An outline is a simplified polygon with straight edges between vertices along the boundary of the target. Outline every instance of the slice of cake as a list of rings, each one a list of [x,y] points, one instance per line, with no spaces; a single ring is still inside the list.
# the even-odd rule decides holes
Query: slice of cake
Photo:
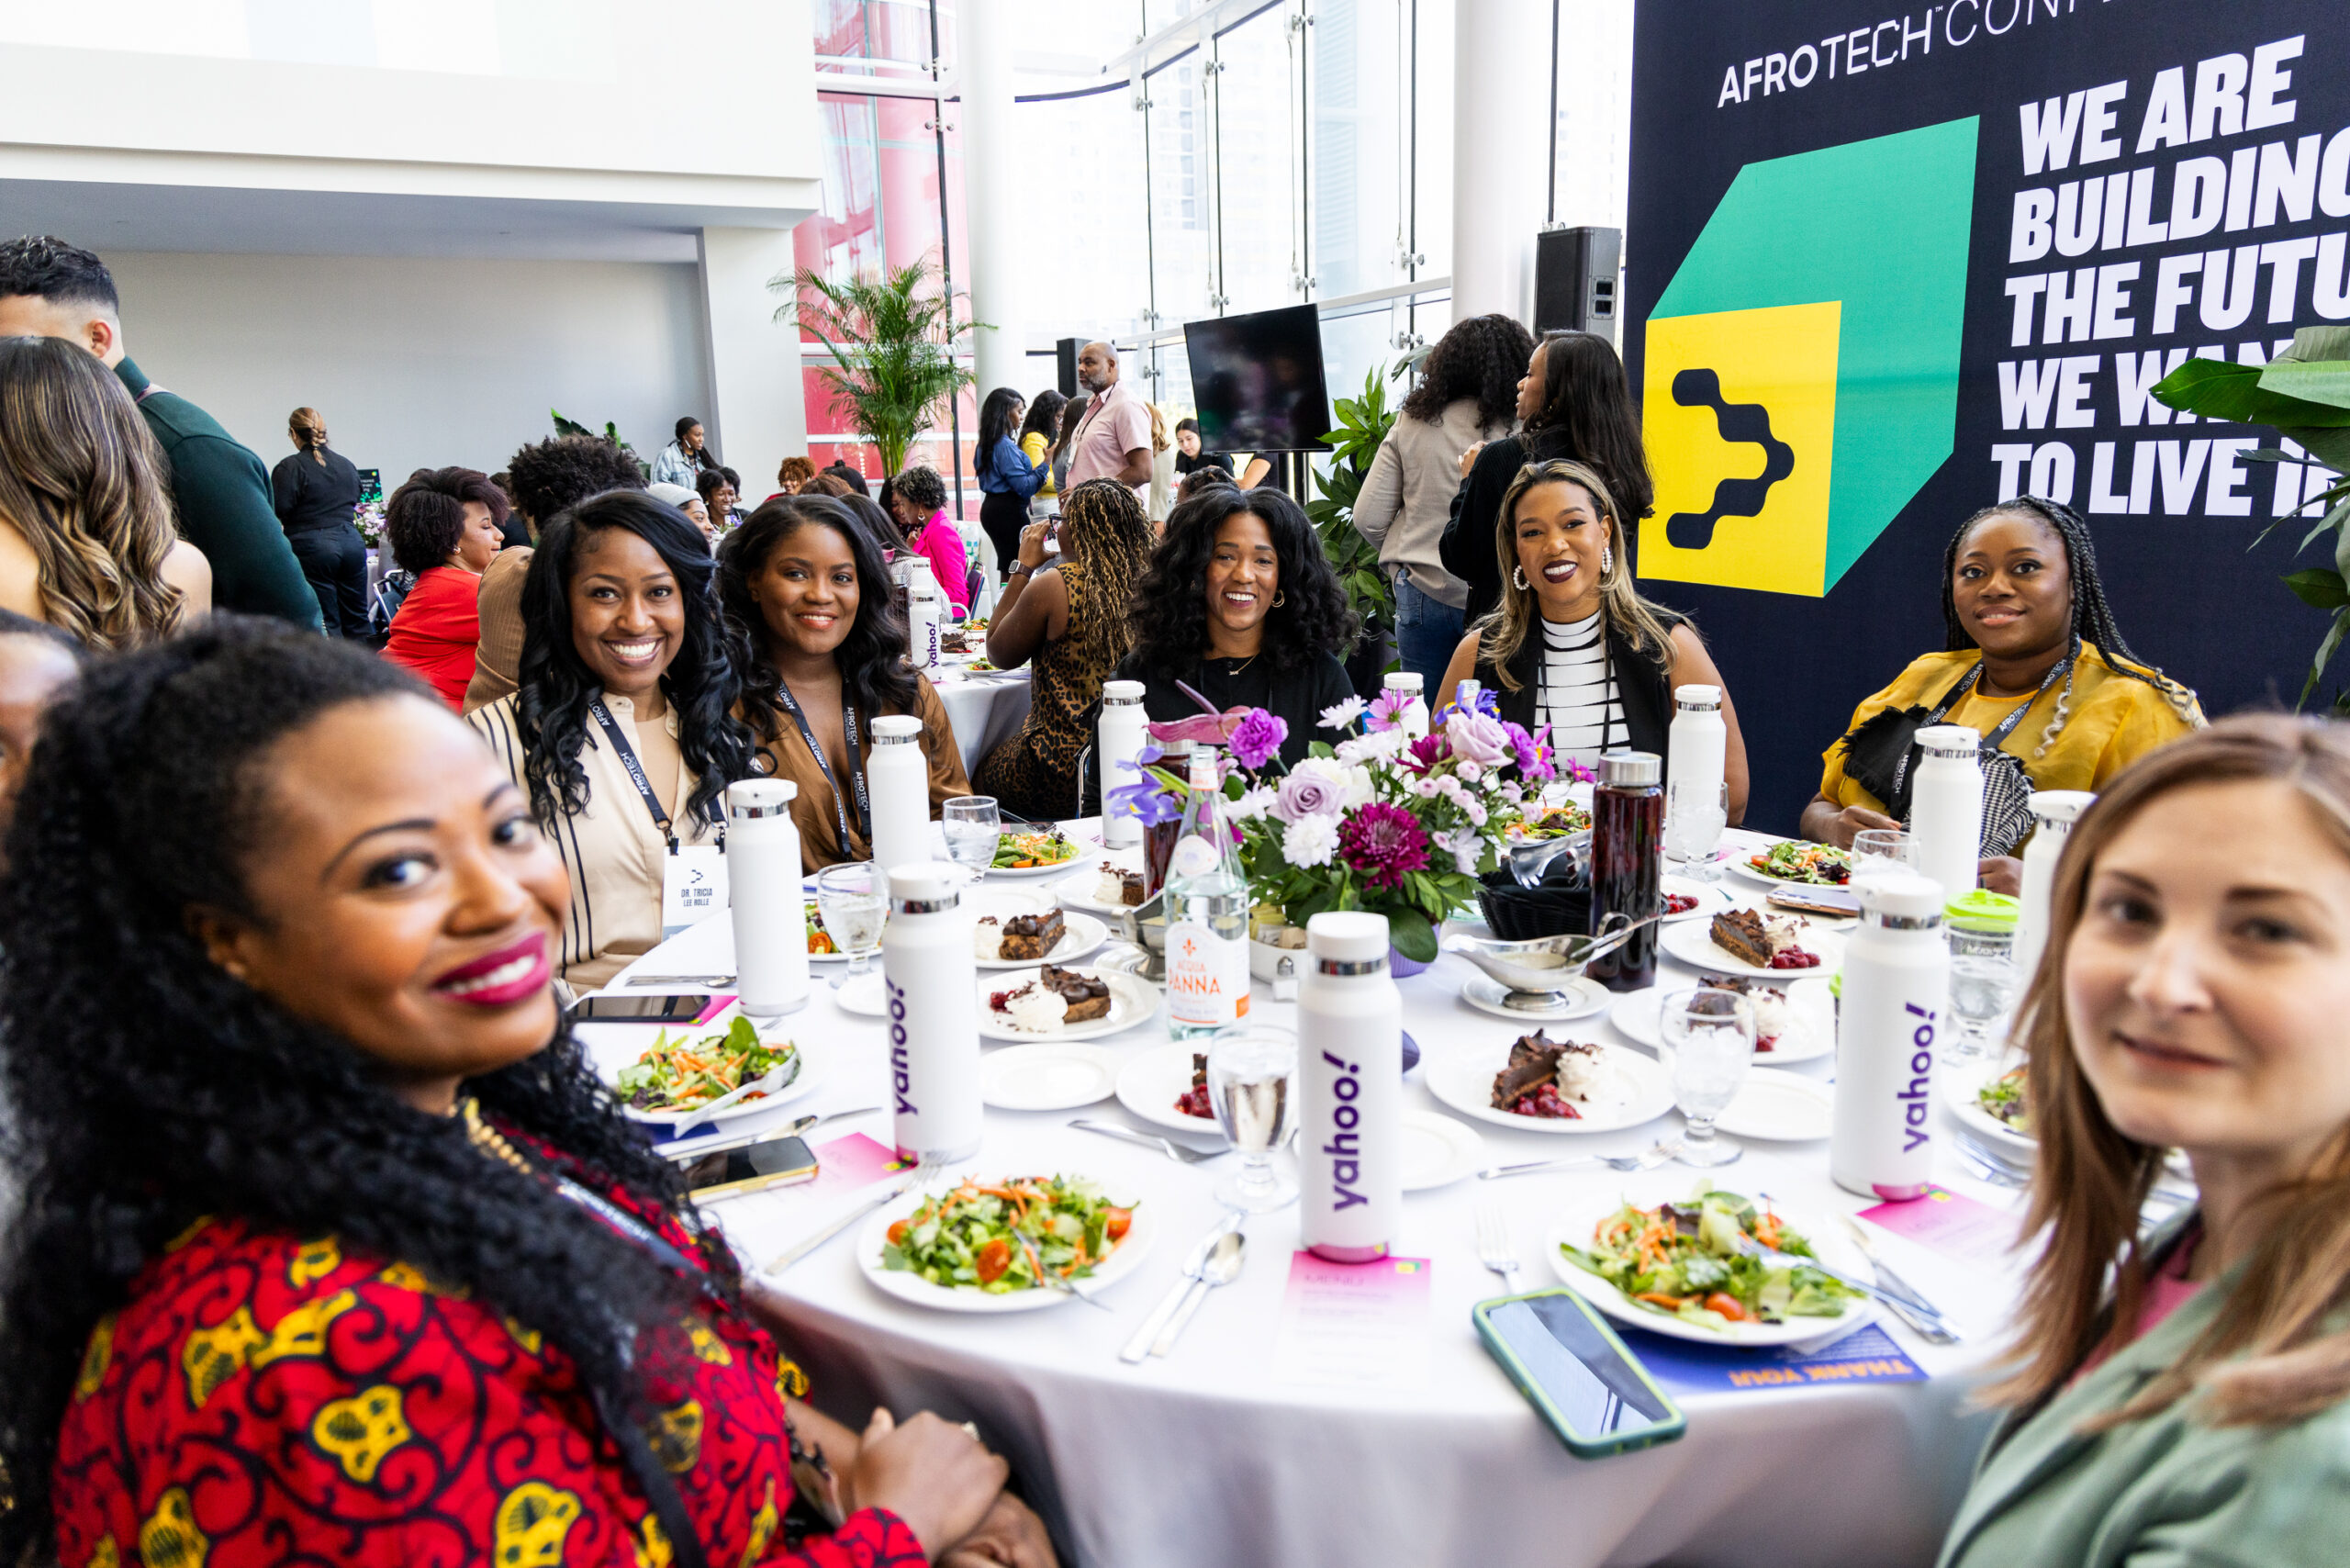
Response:
[[[1123,870],[1104,860],[1101,865],[1101,873],[1093,896],[1098,902],[1136,907],[1144,902],[1144,880],[1142,872]]]
[[[1785,990],[1752,978],[1708,979],[1701,982],[1701,989],[1719,991],[1742,996],[1749,1000],[1755,1024],[1755,1048],[1758,1053],[1774,1050],[1779,1038],[1794,1027],[1796,1020]]]
[[[1191,1086],[1174,1102],[1178,1111],[1185,1115],[1208,1120],[1214,1120],[1214,1112],[1207,1085],[1206,1058],[1204,1054],[1193,1053]]]
[[[1101,1018],[1110,1014],[1112,1003],[1110,989],[1104,980],[1046,963],[1041,969],[1039,982],[1044,989],[1059,996],[1067,1005],[1065,1023],[1075,1024]]]
[[[1805,923],[1791,915],[1766,915],[1753,909],[1734,909],[1714,916],[1709,931],[1714,943],[1744,963],[1758,969],[1810,967],[1818,962],[1816,958],[1801,953],[1796,945]],[[1799,956],[1799,961],[1789,961],[1791,956]]]
[[[1057,906],[1040,914],[1019,915],[1003,922],[999,951],[1002,958],[1016,960],[1038,960],[1046,957],[1061,941],[1066,932],[1063,913]]]
[[[1012,990],[990,994],[990,1009],[1004,1017],[1011,1026],[1024,1033],[1046,1034],[1059,1027],[1068,1018],[1067,1002],[1059,995],[1031,980]]]
[[[1551,1042],[1540,1032],[1515,1042],[1507,1064],[1495,1078],[1491,1104],[1495,1110],[1549,1118],[1581,1118],[1575,1103],[1587,1101],[1599,1078],[1604,1048],[1596,1043],[1575,1041]]]

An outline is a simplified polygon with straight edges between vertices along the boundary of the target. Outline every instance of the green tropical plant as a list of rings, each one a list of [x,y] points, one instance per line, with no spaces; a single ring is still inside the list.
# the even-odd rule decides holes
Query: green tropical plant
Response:
[[[621,437],[615,422],[608,420],[601,434],[601,439],[607,440],[636,462],[639,471],[649,477],[651,466],[639,456],[632,445]],[[565,417],[551,407],[550,413],[558,438],[580,435],[594,437],[599,434],[585,425]]]
[[[849,409],[857,433],[877,448],[885,476],[899,473],[914,441],[934,425],[946,401],[976,380],[955,358],[963,338],[981,323],[957,320],[950,297],[932,287],[939,271],[926,257],[876,275],[834,280],[805,268],[770,280],[769,289],[795,297],[777,310],[775,319],[791,319],[817,335],[835,362],[819,375]]]
[[[1365,636],[1374,638],[1395,624],[1393,586],[1380,566],[1378,548],[1356,530],[1351,520],[1361,488],[1379,447],[1394,424],[1396,410],[1387,406],[1385,365],[1377,365],[1369,372],[1360,398],[1339,398],[1335,406],[1339,427],[1323,436],[1332,448],[1328,470],[1316,480],[1321,495],[1307,503],[1307,510],[1353,610],[1362,620]]]
[[[2171,408],[2221,421],[2270,426],[2337,475],[2350,475],[2350,327],[2300,328],[2289,351],[2263,366],[2190,358],[2154,386],[2153,395]],[[2299,569],[2281,579],[2304,604],[2332,613],[2332,622],[2312,660],[2296,708],[2307,704],[2350,629],[2350,477],[2340,480],[2288,516],[2302,517],[2311,506],[2324,509],[2295,553],[2333,533],[2332,566]],[[2244,454],[2252,461],[2299,461],[2280,448],[2266,448]],[[2350,712],[2350,694],[2337,691],[2334,708]],[[2285,520],[2281,518],[2255,538],[2255,547]]]

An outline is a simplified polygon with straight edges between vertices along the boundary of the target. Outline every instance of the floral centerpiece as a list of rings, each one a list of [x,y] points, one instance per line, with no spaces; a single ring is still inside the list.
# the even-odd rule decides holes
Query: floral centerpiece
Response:
[[[1497,716],[1492,692],[1482,692],[1471,709],[1449,705],[1433,716],[1430,734],[1415,741],[1402,726],[1403,694],[1387,692],[1367,705],[1358,698],[1323,711],[1319,722],[1334,738],[1315,740],[1295,768],[1283,767],[1279,752],[1289,737],[1286,721],[1261,709],[1206,710],[1197,717],[1152,725],[1136,782],[1110,791],[1110,810],[1133,812],[1149,825],[1181,819],[1187,780],[1161,764],[1166,742],[1203,742],[1225,747],[1223,789],[1255,906],[1278,908],[1283,924],[1302,928],[1315,913],[1360,909],[1386,915],[1395,953],[1421,967],[1438,957],[1438,927],[1448,915],[1474,902],[1478,876],[1496,868],[1505,834],[1539,806],[1540,786],[1561,775],[1544,730],[1533,734]]]

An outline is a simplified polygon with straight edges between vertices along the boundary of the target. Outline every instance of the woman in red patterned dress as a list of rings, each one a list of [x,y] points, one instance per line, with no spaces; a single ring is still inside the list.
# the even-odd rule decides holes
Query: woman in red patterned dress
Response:
[[[0,1562],[56,1555],[67,1567],[231,1568],[274,1562],[859,1568],[1050,1561],[1033,1517],[1001,1494],[1006,1468],[962,1430],[928,1415],[853,1437],[783,1398],[796,1373],[746,1314],[733,1259],[601,1092],[556,1011],[548,978],[567,883],[519,794],[470,732],[408,677],[348,646],[246,623],[218,624],[95,670],[48,722],[8,842],[16,873],[0,887],[0,1028],[21,1212],[0,1268],[0,1447],[15,1504],[0,1516]]]

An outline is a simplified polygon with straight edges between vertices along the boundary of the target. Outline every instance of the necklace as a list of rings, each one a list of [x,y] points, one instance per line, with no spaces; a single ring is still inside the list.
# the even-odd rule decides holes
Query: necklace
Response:
[[[483,1120],[477,1100],[468,1097],[461,1103],[460,1112],[469,1139],[475,1147],[524,1174],[533,1174],[532,1168],[528,1159],[499,1133]]]
[[[1251,665],[1259,655],[1252,655],[1244,659],[1228,661],[1227,676],[1237,676]]]

